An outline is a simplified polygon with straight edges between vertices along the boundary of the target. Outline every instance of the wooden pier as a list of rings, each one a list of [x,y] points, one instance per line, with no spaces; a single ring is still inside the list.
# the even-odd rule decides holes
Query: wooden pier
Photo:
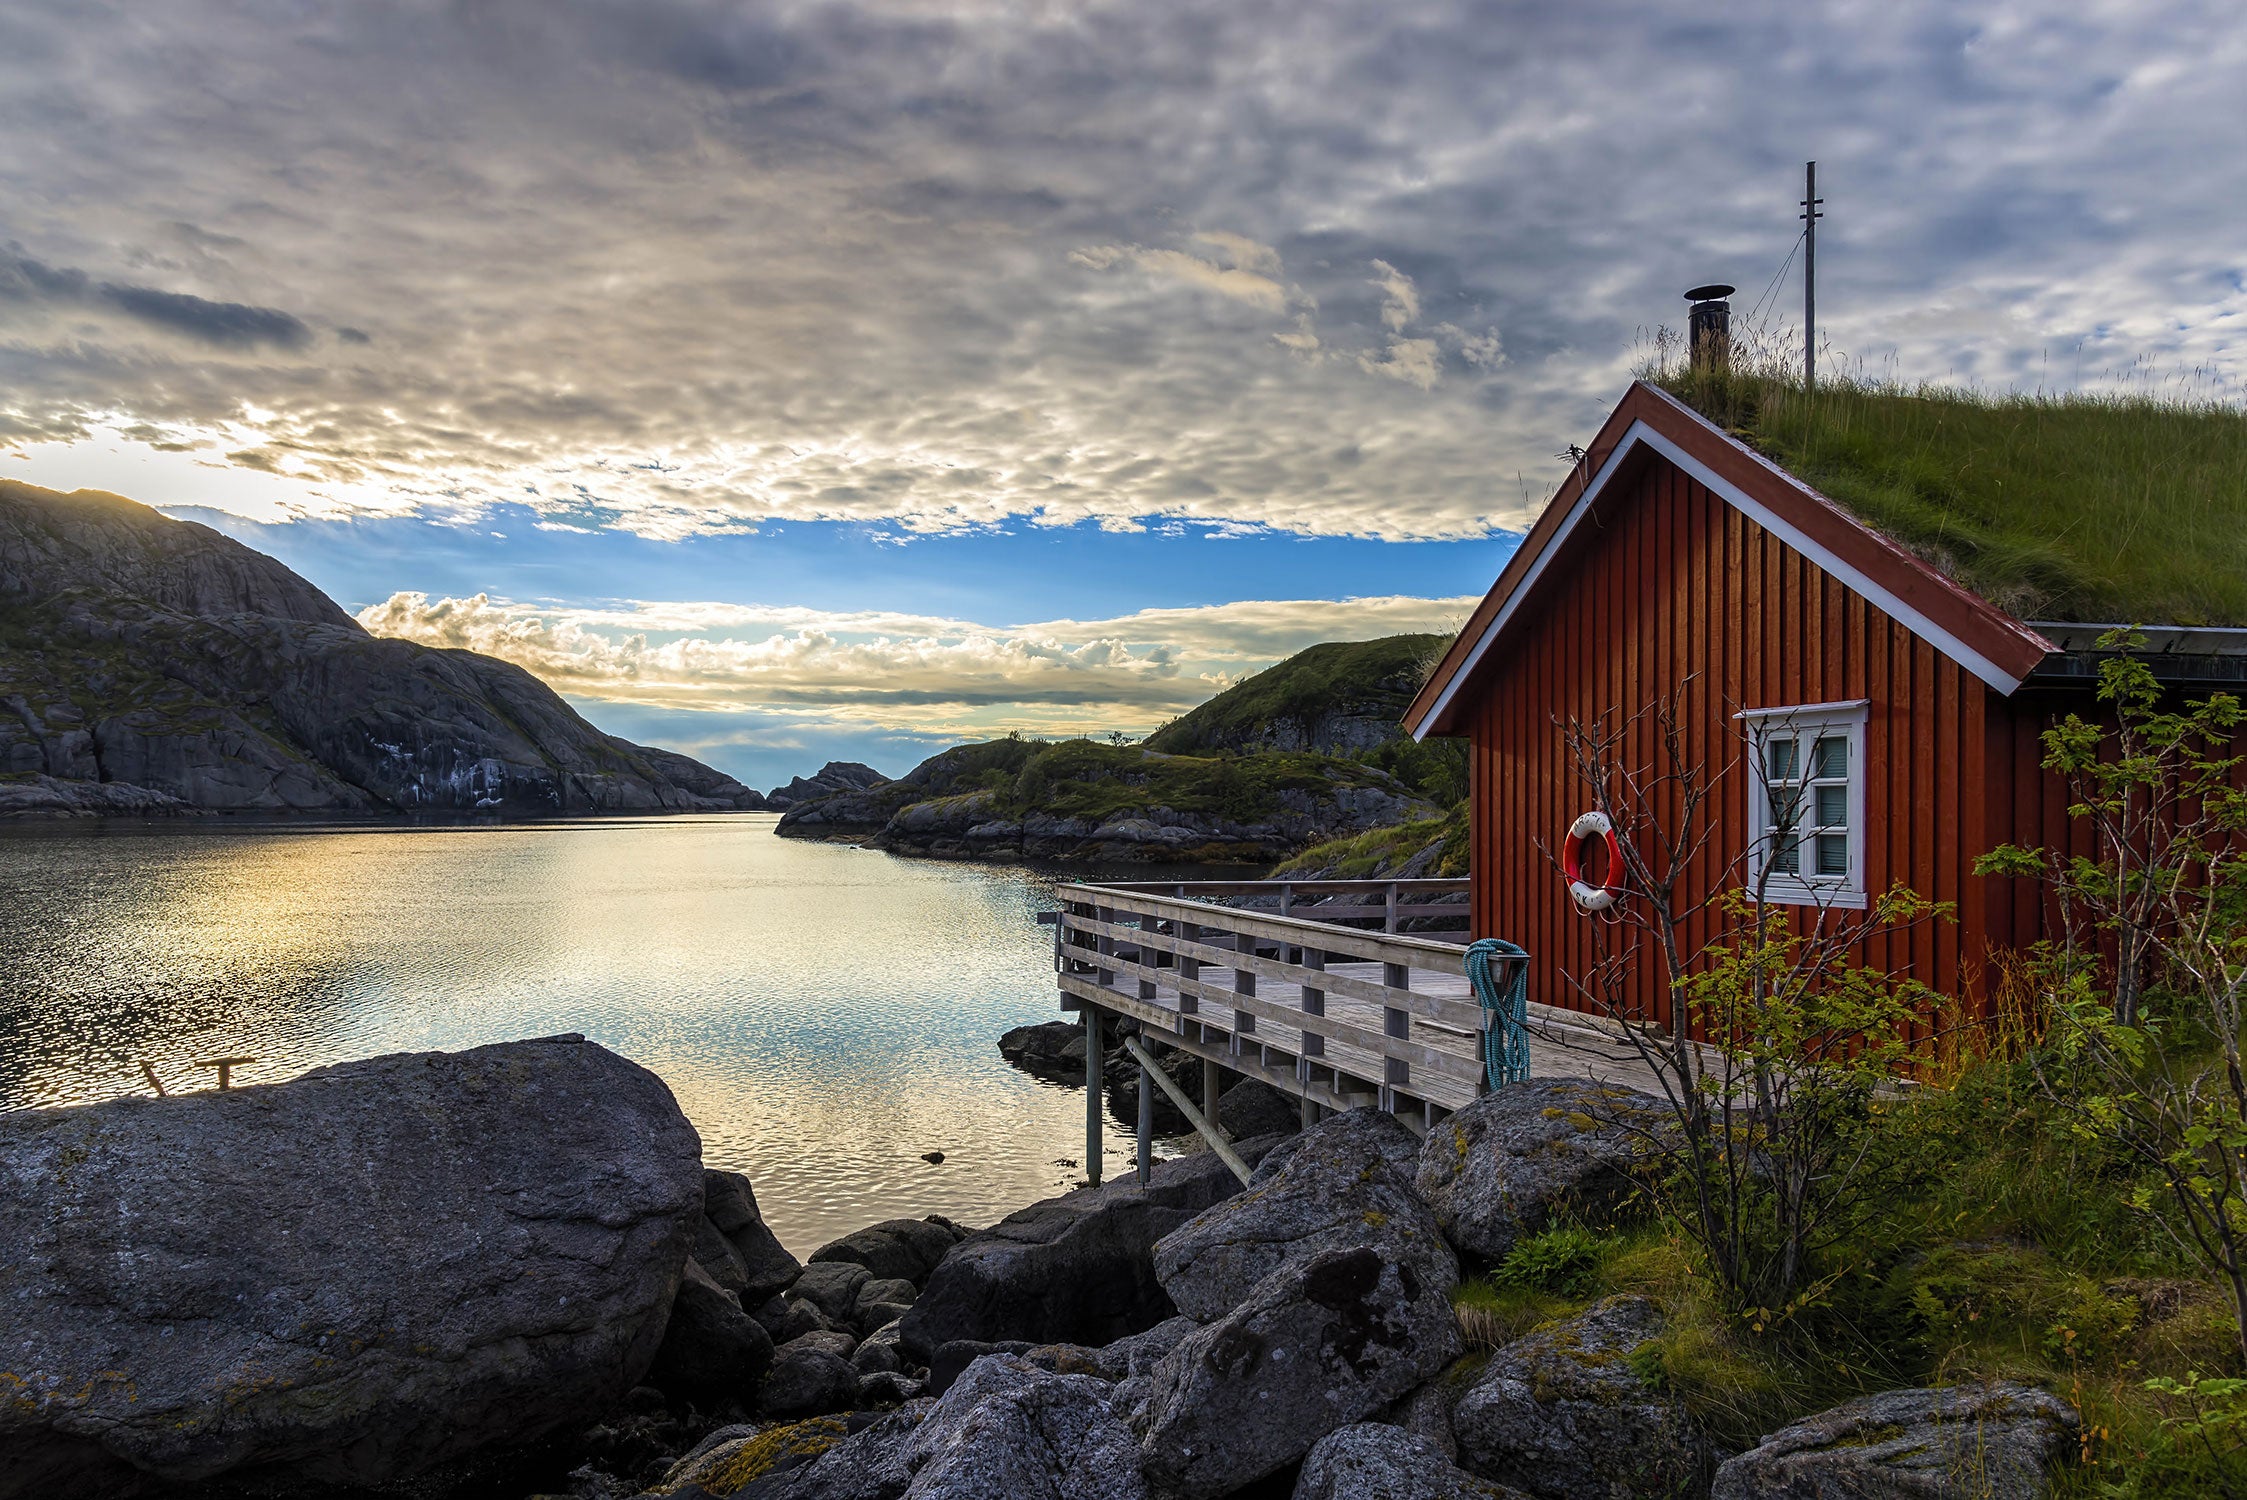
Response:
[[[1130,1017],[1142,1038],[1204,1059],[1203,1100],[1197,1127],[1213,1133],[1219,1066],[1264,1081],[1301,1100],[1306,1124],[1325,1110],[1372,1106],[1392,1113],[1418,1134],[1488,1090],[1483,1051],[1487,1026],[1502,1024],[1482,1011],[1466,973],[1466,881],[1395,881],[1072,884],[1059,889],[1055,962],[1063,1009],[1082,1011],[1087,1020],[1088,1174],[1098,1181],[1101,1137],[1101,1015]],[[1616,1026],[1599,1018],[1531,1005],[1532,1071],[1638,1081],[1638,1055]],[[1153,1096],[1142,1077],[1139,1164],[1146,1169]]]

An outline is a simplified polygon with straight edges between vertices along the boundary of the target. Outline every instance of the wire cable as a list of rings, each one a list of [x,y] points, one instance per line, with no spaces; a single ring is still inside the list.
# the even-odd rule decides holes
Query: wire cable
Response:
[[[1807,230],[1799,233],[1792,247],[1749,315],[1747,321],[1752,325],[1757,323],[1763,313],[1766,303],[1770,301],[1803,244]]]

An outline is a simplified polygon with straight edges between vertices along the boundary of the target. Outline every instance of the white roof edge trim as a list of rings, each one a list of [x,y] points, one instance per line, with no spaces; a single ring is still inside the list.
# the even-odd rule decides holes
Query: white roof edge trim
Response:
[[[1643,431],[1650,432],[1642,421],[1635,421],[1579,497],[1552,538],[1533,561],[1529,571],[1488,626],[1413,734],[1416,742],[1424,741],[1428,733],[1427,726],[1438,720],[1467,679],[1564,540],[1571,533],[1632,448],[1632,439]]]
[[[1860,571],[1756,501],[1641,419],[1633,421],[1597,474],[1581,494],[1498,614],[1494,617],[1415,732],[1415,740],[1425,740],[1428,726],[1439,719],[1559,549],[1615,474],[1625,457],[1640,443],[1648,445],[1734,507],[1890,615],[2003,696],[2010,696],[2022,683]]]
[[[1760,719],[1785,716],[1822,716],[1835,717],[1852,713],[1861,714],[1870,709],[1870,698],[1860,698],[1833,702],[1776,706],[1741,710],[1734,713],[1734,719]]]
[[[1915,608],[1877,584],[1852,565],[1814,541],[1725,480],[1666,437],[1648,427],[1640,438],[1737,508],[1921,637],[2002,695],[2010,696],[2023,681],[1967,646]],[[1638,434],[1644,423],[1634,423],[1631,434]]]

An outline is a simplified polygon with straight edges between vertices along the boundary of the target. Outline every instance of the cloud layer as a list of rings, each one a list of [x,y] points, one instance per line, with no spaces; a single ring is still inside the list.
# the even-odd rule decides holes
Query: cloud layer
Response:
[[[1318,641],[1455,630],[1474,600],[1389,597],[1330,601],[1265,601],[1138,612],[1107,620],[1057,620],[994,628],[962,620],[871,611],[847,613],[706,603],[633,603],[607,608],[575,608],[398,593],[358,615],[368,630],[434,646],[474,650],[515,662],[574,698],[651,707],[815,716],[826,723],[892,729],[927,738],[985,735],[1017,729],[1032,733],[1147,732],[1253,671]]]
[[[920,528],[1173,518],[1391,538],[1469,536],[1521,523],[1622,381],[1638,330],[1679,314],[1684,286],[1722,276],[1756,294],[1787,253],[1802,157],[1818,156],[1829,202],[1821,315],[1835,342],[1906,374],[2060,386],[2146,358],[2221,384],[2238,378],[2247,155],[2219,148],[2247,128],[2247,22],[2220,4],[1700,5],[1690,17],[1602,0],[1556,8],[1471,0],[1084,0],[785,0],[517,0],[416,4],[13,0],[0,21],[0,446],[118,433],[300,482],[308,510],[475,512],[497,500],[531,503],[553,523],[676,537],[812,517]]]

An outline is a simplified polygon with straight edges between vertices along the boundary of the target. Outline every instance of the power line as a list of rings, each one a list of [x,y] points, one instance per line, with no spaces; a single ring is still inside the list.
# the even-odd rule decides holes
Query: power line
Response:
[[[1800,233],[1768,284],[1765,292],[1751,310],[1748,320],[1751,324],[1756,324],[1793,261],[1795,254],[1802,246],[1804,236]]]

